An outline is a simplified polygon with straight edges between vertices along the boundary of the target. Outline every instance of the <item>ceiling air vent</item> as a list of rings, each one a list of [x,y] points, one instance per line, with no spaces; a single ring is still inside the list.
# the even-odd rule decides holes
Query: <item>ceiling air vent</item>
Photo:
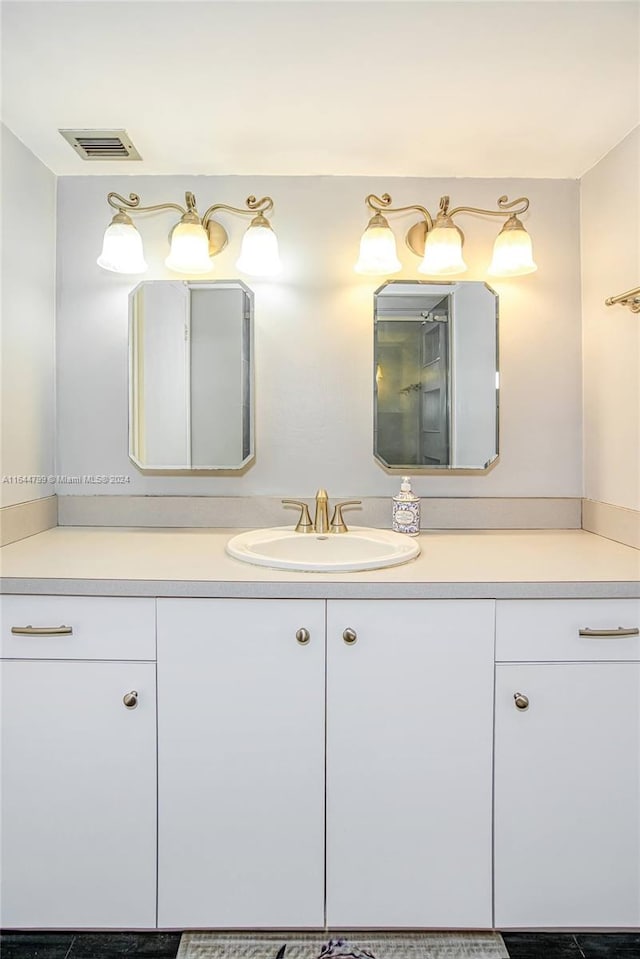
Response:
[[[61,134],[83,160],[142,160],[141,156],[132,143],[126,131],[121,129],[101,130],[91,129],[79,130],[59,129]]]

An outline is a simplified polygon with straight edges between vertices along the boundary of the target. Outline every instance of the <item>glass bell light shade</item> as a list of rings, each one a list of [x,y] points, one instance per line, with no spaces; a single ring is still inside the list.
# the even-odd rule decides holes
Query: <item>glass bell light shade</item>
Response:
[[[129,217],[123,213],[117,213],[104,234],[102,251],[96,262],[103,269],[122,274],[138,274],[146,272],[148,267],[144,257],[142,239],[137,229]]]
[[[251,222],[243,237],[240,254],[235,266],[238,270],[248,275],[256,277],[270,277],[279,274],[282,268],[279,253],[277,237],[265,215],[259,214]]]
[[[492,261],[488,270],[489,275],[501,277],[513,277],[529,274],[537,270],[537,266],[533,259],[531,238],[517,216],[510,216],[495,240]]]
[[[211,269],[213,264],[209,253],[209,241],[207,233],[196,215],[188,212],[174,228],[171,235],[171,244],[169,254],[165,260],[165,265],[174,272],[189,274],[199,274],[208,273]]]
[[[395,237],[386,218],[379,214],[375,214],[371,219],[361,238],[359,257],[354,269],[358,273],[368,275],[387,275],[399,272],[402,267],[397,255]]]
[[[453,275],[465,272],[467,267],[462,255],[462,235],[451,218],[443,214],[439,214],[434,225],[426,237],[424,257],[418,267],[419,272],[430,275]]]

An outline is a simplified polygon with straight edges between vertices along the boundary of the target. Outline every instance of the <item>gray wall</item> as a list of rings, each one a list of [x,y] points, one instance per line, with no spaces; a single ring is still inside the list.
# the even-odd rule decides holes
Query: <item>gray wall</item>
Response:
[[[586,498],[638,511],[640,505],[640,316],[621,306],[605,307],[604,299],[640,285],[640,130],[639,126],[582,179],[582,279],[584,334],[584,487]]]
[[[54,473],[55,417],[54,361],[55,313],[55,221],[56,183],[54,176],[3,124],[1,134],[2,169],[1,178],[2,213],[1,440],[1,463],[0,505],[7,506],[52,495],[54,482],[7,483],[7,477],[19,476],[48,477]]]
[[[414,485],[418,493],[439,496],[581,496],[581,341],[578,182],[563,180],[477,180],[334,177],[117,177],[69,177],[59,180],[58,235],[58,452],[60,473],[125,474],[131,481],[121,485],[59,487],[59,493],[250,495],[313,494],[318,486],[327,486],[331,495],[388,495],[398,487],[398,477],[386,474],[372,456],[372,294],[382,280],[353,272],[360,235],[367,222],[364,195],[389,191],[398,205],[419,201],[434,210],[442,193],[451,193],[452,203],[493,207],[500,194],[531,196],[530,227],[539,273],[522,279],[492,283],[501,295],[501,460],[488,475],[418,477]],[[105,199],[108,190],[140,193],[143,203],[182,201],[186,189],[194,190],[201,210],[213,202],[241,204],[249,193],[273,195],[284,270],[273,282],[243,278],[255,291],[256,339],[256,461],[243,476],[179,477],[142,476],[127,459],[127,294],[138,280],[106,273],[95,265],[110,212]],[[499,221],[466,216],[460,221],[466,235],[465,256],[469,264],[468,279],[484,279]],[[151,269],[148,278],[173,278],[162,265],[173,215],[156,215],[138,219]],[[216,260],[212,278],[233,279],[244,222],[222,214],[232,242]],[[404,270],[398,277],[417,278],[417,260],[405,247],[402,237],[412,218],[394,218]]]

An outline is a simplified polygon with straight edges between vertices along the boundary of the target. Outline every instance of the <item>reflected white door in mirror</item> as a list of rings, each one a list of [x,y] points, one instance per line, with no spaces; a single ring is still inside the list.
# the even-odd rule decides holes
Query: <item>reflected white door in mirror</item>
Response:
[[[129,347],[129,456],[139,469],[155,472],[240,471],[254,458],[253,404],[253,293],[241,282],[150,281],[139,284],[130,294]]]

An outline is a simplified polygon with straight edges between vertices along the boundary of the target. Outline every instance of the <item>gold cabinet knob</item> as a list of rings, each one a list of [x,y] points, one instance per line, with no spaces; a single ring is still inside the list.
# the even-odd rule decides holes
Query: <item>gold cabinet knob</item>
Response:
[[[301,645],[307,645],[310,641],[310,633],[308,629],[304,628],[299,628],[296,633],[296,638],[297,642]]]
[[[521,693],[517,692],[514,695],[514,700],[516,708],[522,711],[527,710],[529,706],[529,698],[525,695]]]
[[[133,690],[123,695],[123,703],[127,709],[133,709],[137,707],[138,701],[138,691]]]
[[[343,639],[346,644],[351,645],[355,644],[357,640],[357,635],[356,631],[351,628],[346,628],[343,632]]]

